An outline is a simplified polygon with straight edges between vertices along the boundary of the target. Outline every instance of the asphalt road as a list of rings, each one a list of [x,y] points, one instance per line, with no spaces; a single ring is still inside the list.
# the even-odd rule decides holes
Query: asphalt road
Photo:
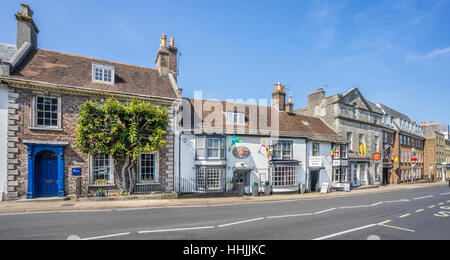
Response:
[[[322,240],[330,239],[341,240],[353,239],[360,240],[374,239],[389,240],[429,240],[433,239],[450,240],[450,189],[447,185],[424,188],[333,198],[247,204],[165,208],[110,210],[87,212],[56,212],[0,215],[0,240],[32,239],[54,239],[59,240],[74,239],[93,240],[110,239],[179,240]]]

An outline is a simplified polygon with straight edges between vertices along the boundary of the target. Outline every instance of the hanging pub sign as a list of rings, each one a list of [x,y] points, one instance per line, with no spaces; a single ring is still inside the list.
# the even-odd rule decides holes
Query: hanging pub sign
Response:
[[[374,153],[373,156],[373,160],[377,161],[381,160],[381,153]]]
[[[247,147],[243,146],[241,146],[233,149],[233,153],[232,153],[235,158],[240,159],[245,159],[249,157],[250,155],[250,151]]]

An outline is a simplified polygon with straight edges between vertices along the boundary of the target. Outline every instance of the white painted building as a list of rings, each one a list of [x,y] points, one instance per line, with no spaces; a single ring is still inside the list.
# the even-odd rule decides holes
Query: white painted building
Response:
[[[6,199],[8,175],[7,174],[7,155],[8,153],[7,148],[8,126],[8,90],[7,86],[0,81],[0,201]],[[0,76],[3,75],[3,69],[6,63],[10,63],[10,60],[16,52],[16,46],[11,44],[0,43]]]
[[[176,171],[177,181],[176,189],[186,193],[223,191],[232,186],[235,192],[250,194],[257,185],[261,193],[266,183],[270,184],[273,192],[319,191],[322,183],[340,182],[340,176],[334,176],[333,158],[331,154],[332,146],[345,144],[345,140],[328,127],[321,119],[295,114],[284,108],[284,104],[278,107],[276,102],[271,102],[276,105],[271,107],[217,101],[212,105],[203,100],[184,99],[183,104],[183,127],[179,134],[177,149],[179,164]],[[271,124],[261,124],[261,118],[268,115],[267,121]],[[276,91],[272,98],[277,99],[280,93]],[[233,144],[233,138],[239,139],[239,143]],[[258,123],[252,122],[252,117],[257,118]],[[289,102],[286,108],[294,106]],[[266,147],[269,152],[269,157],[266,152]],[[253,111],[256,115],[252,116]],[[341,169],[339,164],[337,168]]]

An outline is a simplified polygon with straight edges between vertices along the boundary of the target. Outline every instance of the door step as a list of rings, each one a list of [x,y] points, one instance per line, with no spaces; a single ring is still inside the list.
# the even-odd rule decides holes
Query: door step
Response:
[[[63,201],[70,200],[70,198],[68,197],[44,197],[40,198],[24,199],[17,200],[17,202],[41,202],[58,201]]]

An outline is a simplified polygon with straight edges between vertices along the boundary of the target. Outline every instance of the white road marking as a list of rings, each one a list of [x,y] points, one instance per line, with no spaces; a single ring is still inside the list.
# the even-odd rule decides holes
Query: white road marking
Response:
[[[444,205],[444,203],[438,203],[439,206]]]
[[[365,226],[349,230],[345,231],[344,231],[337,233],[322,237],[314,239],[312,240],[323,240],[335,237],[349,233],[361,230],[370,228],[376,226],[376,224],[372,224]]]
[[[171,232],[182,231],[197,230],[208,229],[212,229],[216,227],[214,226],[206,226],[204,227],[183,228],[175,229],[157,230],[143,231],[136,232],[140,234],[149,233],[154,233]]]
[[[389,201],[385,201],[385,203],[392,203],[403,202],[407,202],[411,200],[405,199],[401,199],[403,200]]]
[[[408,214],[403,215],[398,218],[404,218],[409,216],[412,215],[408,213]]]
[[[330,209],[322,211],[316,212],[314,213],[315,215],[324,213],[336,210],[338,208],[333,208],[331,209]]]
[[[450,193],[450,192],[446,193],[439,194],[443,196],[444,195],[449,195]]]
[[[375,235],[371,235],[366,239],[369,240],[381,240],[381,238],[379,236]]]
[[[371,207],[371,205],[362,205],[358,206],[353,206],[343,207],[339,207],[339,209],[347,209],[360,208],[364,208]]]
[[[306,216],[310,216],[314,214],[312,213],[306,213],[304,214],[298,214],[288,215],[274,216],[270,216],[266,218],[268,219],[284,218],[295,217]]]
[[[80,239],[81,240],[94,240],[108,238],[114,237],[123,236],[131,234],[132,233],[129,232],[125,233],[116,234],[101,236],[88,238]]]
[[[379,203],[372,204],[371,206],[377,206],[383,204],[383,202],[379,202]]]
[[[429,198],[435,197],[432,195],[428,195],[430,196],[426,196],[417,198],[413,198],[413,200],[417,200]]]
[[[424,209],[420,209],[416,211],[418,213],[424,211]]]
[[[262,220],[265,218],[255,218],[257,219],[253,219],[237,222],[226,224],[220,225],[217,227],[225,227],[235,225],[251,222]]]

